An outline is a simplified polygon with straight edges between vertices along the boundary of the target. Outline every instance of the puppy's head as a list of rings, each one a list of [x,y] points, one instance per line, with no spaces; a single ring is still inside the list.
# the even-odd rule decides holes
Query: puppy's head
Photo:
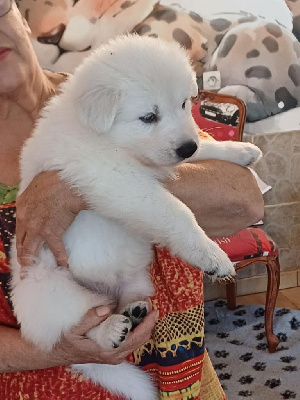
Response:
[[[82,123],[89,126],[101,135],[105,135],[111,139],[115,146],[127,149],[132,156],[149,165],[166,166],[175,165],[190,157],[196,151],[198,143],[197,129],[191,114],[191,97],[197,95],[198,89],[195,75],[186,52],[175,43],[169,43],[153,38],[135,36],[120,37],[99,49],[91,55],[75,73],[73,89],[73,97],[77,103],[79,117]]]

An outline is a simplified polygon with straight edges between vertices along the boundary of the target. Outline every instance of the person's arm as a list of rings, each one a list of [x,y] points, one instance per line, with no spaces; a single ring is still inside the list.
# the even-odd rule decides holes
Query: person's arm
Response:
[[[89,311],[78,326],[74,327],[69,333],[64,336],[60,342],[51,352],[47,353],[41,351],[28,342],[23,339],[19,330],[3,326],[0,326],[0,373],[21,371],[28,370],[42,369],[59,366],[67,366],[71,364],[97,363],[106,364],[118,364],[122,362],[127,355],[144,344],[150,337],[153,328],[158,316],[156,311],[150,312],[144,319],[141,324],[130,333],[123,345],[116,349],[109,351],[104,351],[92,340],[84,336],[88,331],[99,324],[107,318],[109,311],[108,307],[104,306],[89,310]]]
[[[192,210],[199,224],[209,236],[218,236],[229,235],[261,219],[263,215],[263,200],[260,191],[254,178],[249,170],[229,162],[214,160],[207,160],[194,164],[185,164],[178,169],[178,179],[166,182],[166,187]],[[83,197],[79,195],[61,180],[57,172],[51,171],[38,174],[28,187],[17,200],[17,222],[16,229],[18,258],[21,265],[26,266],[31,264],[33,256],[37,255],[42,244],[46,241],[61,266],[68,266],[67,257],[62,240],[63,233],[71,224],[78,212],[86,207]]]
[[[50,171],[46,172],[42,172],[36,176],[25,191],[17,198],[16,205],[16,239],[18,259],[21,266],[31,266],[33,257],[37,255],[43,243],[46,242],[53,253],[57,261],[60,266],[68,266],[67,256],[62,239],[63,234],[71,224],[79,212],[87,208],[83,198],[76,191],[71,188],[61,179],[56,171]]]
[[[248,169],[229,162],[216,160],[205,160],[195,164],[183,164],[177,171],[178,178],[164,183],[168,190],[169,190],[192,210],[198,223],[209,236],[228,236],[258,221],[263,218],[264,210],[264,204],[262,195],[253,175]]]

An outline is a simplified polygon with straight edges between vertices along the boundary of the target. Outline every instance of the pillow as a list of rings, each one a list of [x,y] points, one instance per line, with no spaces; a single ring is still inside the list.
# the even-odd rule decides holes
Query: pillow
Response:
[[[258,228],[251,227],[242,230],[231,236],[225,237],[213,237],[211,238],[214,242],[218,244],[221,249],[226,253],[232,262],[237,262],[248,259],[261,256],[274,256],[278,255],[278,250],[276,245],[273,241],[265,232]]]
[[[283,25],[292,31],[293,27],[292,15],[285,1],[286,0],[228,0],[224,1],[220,0],[180,0],[180,6],[181,6],[188,10],[192,10],[207,18],[210,18],[216,14],[240,12],[240,11],[262,17],[270,21],[276,22]],[[172,0],[162,0],[161,4],[169,5],[173,4],[175,6],[179,3],[173,0]]]

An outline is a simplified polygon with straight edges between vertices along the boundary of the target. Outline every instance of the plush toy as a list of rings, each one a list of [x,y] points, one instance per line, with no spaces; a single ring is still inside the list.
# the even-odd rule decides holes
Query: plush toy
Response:
[[[299,42],[300,40],[300,0],[285,0],[287,5],[289,8],[293,16],[293,33],[298,40]]]
[[[300,105],[300,44],[292,33],[286,28],[278,23],[266,22],[263,18],[242,12],[220,14],[207,21],[194,11],[186,11],[178,6],[171,7],[163,6],[156,0],[17,0],[18,4],[32,31],[33,44],[42,67],[54,71],[71,72],[89,52],[112,37],[124,33],[133,32],[155,38],[159,37],[168,41],[177,41],[186,49],[190,56],[197,75],[200,89],[203,85],[203,72],[212,71],[219,71],[221,79],[221,92],[236,95],[247,103],[247,121],[256,121]],[[300,0],[285,0],[295,8],[300,5]],[[296,15],[293,22],[298,20]]]

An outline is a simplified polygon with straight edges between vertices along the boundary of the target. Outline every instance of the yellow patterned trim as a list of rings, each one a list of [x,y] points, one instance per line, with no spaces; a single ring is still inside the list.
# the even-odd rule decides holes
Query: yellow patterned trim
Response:
[[[194,343],[201,347],[203,346],[204,332],[204,307],[203,304],[184,312],[172,313],[165,315],[163,319],[160,319],[157,323],[151,339],[143,346],[134,352],[134,357],[135,363],[139,363],[144,352],[152,354],[154,350],[159,352],[162,357],[166,357],[167,352],[171,352],[175,358],[179,346],[181,346],[188,350],[191,348],[191,344]],[[194,340],[199,338],[201,340]]]
[[[201,382],[197,381],[189,387],[181,390],[177,390],[173,392],[164,392],[160,391],[160,399],[177,400],[189,400],[197,398],[200,394],[200,383]]]

